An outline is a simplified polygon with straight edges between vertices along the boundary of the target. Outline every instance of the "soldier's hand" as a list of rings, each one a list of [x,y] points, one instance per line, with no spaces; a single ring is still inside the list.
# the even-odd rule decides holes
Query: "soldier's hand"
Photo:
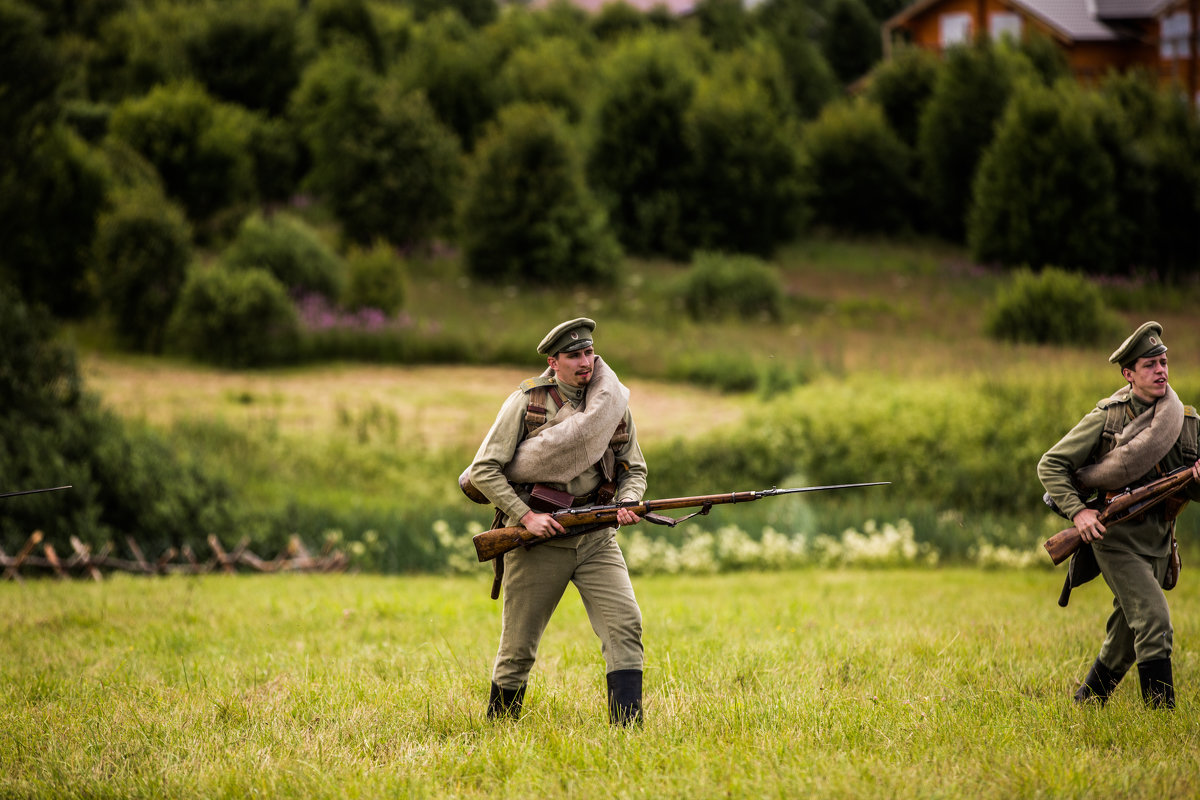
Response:
[[[539,539],[545,539],[566,532],[563,527],[552,515],[535,512],[531,510],[524,515],[520,521],[521,525]]]
[[[1194,465],[1193,463],[1191,470],[1194,478],[1200,483],[1200,459]]]
[[[1098,514],[1094,509],[1086,508],[1076,514],[1073,520],[1074,525],[1080,533],[1083,542],[1090,542],[1102,539],[1105,531],[1105,526],[1099,522]]]
[[[641,521],[642,518],[627,508],[619,508],[617,511],[617,521],[618,525],[631,525],[636,524]]]

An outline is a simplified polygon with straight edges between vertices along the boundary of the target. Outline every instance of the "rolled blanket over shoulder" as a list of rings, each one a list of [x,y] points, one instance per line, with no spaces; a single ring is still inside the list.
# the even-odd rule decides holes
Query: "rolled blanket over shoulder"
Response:
[[[1184,420],[1184,406],[1172,388],[1168,385],[1166,394],[1156,402],[1153,408],[1141,414],[1128,423],[1117,437],[1115,446],[1096,463],[1083,467],[1075,473],[1075,479],[1083,487],[1110,490],[1122,489],[1149,473],[1167,454],[1178,440]],[[1130,389],[1127,385],[1111,397],[1122,401],[1128,398]]]
[[[534,432],[518,446],[513,458],[504,470],[506,477],[514,483],[548,482],[564,484],[578,476],[601,459],[628,407],[630,392],[602,359],[597,357],[583,403],[577,410],[568,405],[560,409],[554,419]]]

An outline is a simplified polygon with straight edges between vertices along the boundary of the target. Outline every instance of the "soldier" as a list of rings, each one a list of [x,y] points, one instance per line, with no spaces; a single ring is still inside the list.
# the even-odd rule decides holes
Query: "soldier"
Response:
[[[569,581],[576,584],[606,661],[609,716],[612,724],[642,723],[642,619],[614,527],[571,538],[551,538],[565,530],[549,513],[556,504],[543,504],[544,487],[566,493],[565,504],[576,505],[617,501],[640,501],[645,490],[647,472],[628,405],[628,391],[593,349],[594,320],[579,318],[560,323],[543,338],[536,351],[547,358],[548,369],[540,377],[527,380],[506,400],[468,470],[469,482],[497,508],[497,525],[521,525],[546,542],[534,547],[512,550],[496,561],[497,581],[505,580],[500,644],[494,664],[487,717],[519,717],[527,682],[543,632]],[[636,524],[641,518],[623,508],[618,515],[618,524]]]
[[[1164,588],[1171,588],[1178,573],[1174,545],[1174,517],[1180,509],[1162,504],[1139,517],[1107,528],[1098,521],[1097,503],[1087,504],[1095,489],[1101,501],[1106,492],[1136,487],[1179,468],[1190,469],[1200,481],[1197,441],[1198,419],[1196,409],[1182,404],[1168,383],[1167,350],[1159,323],[1147,322],[1130,335],[1108,360],[1119,366],[1127,385],[1102,401],[1040,459],[1037,473],[1047,492],[1047,500],[1080,531],[1083,543],[1073,559],[1069,572],[1082,571],[1094,555],[1094,565],[1084,581],[1099,571],[1114,594],[1114,607],[1107,623],[1107,636],[1089,673],[1073,697],[1076,701],[1105,703],[1130,667],[1137,663],[1143,701],[1153,707],[1174,708],[1175,700],[1171,661],[1173,634]],[[1200,499],[1200,483],[1195,481],[1185,490],[1187,499]],[[1069,592],[1073,578],[1069,576],[1064,598]]]

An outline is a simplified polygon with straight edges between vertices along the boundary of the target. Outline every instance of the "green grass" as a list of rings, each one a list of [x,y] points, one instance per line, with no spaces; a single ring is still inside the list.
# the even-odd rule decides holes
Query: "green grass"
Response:
[[[603,709],[603,661],[575,591],[569,590],[546,635],[520,723],[488,724],[482,713],[499,624],[499,605],[486,598],[487,574],[468,577],[284,576],[145,579],[118,577],[103,582],[0,584],[0,797],[721,797],[1191,797],[1200,781],[1198,761],[1200,585],[1186,578],[1170,596],[1176,621],[1178,710],[1172,714],[1144,710],[1131,677],[1105,709],[1075,708],[1068,698],[1099,647],[1110,596],[1101,583],[1078,590],[1066,611],[1055,606],[1060,575],[1041,571],[791,571],[703,577],[645,577],[634,582],[646,620],[646,726],[640,731],[610,730]]]

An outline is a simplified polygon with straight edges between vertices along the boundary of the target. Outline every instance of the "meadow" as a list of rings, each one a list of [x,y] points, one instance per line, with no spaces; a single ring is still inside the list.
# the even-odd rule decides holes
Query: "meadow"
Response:
[[[1076,798],[1193,797],[1199,781],[1196,641],[1200,640],[1200,587],[1186,579],[1171,596],[1177,625],[1179,707],[1173,714],[1146,711],[1130,677],[1106,708],[1076,708],[1069,698],[1098,647],[1109,598],[1102,585],[1078,590],[1067,610],[1055,606],[1059,577],[1045,571],[958,570],[801,570],[701,577],[653,576],[634,580],[646,621],[646,722],[641,730],[611,729],[603,705],[603,661],[578,597],[569,592],[546,633],[520,722],[488,723],[483,714],[491,659],[499,630],[499,605],[488,599],[486,578],[370,575],[114,578],[103,583],[0,583],[0,796],[29,798],[456,797],[711,797]]]
[[[1076,591],[1067,610],[1055,605],[1062,578],[1037,548],[1060,525],[1043,507],[1032,469],[1036,456],[1113,384],[1105,346],[1058,348],[997,342],[982,334],[980,319],[1005,276],[970,266],[958,252],[924,244],[813,241],[788,248],[776,261],[789,293],[781,320],[689,319],[672,300],[678,265],[633,261],[620,284],[565,293],[471,284],[449,262],[411,276],[411,327],[425,337],[464,336],[474,356],[453,364],[321,363],[253,371],[220,370],[169,357],[130,356],[113,347],[100,326],[69,327],[87,386],[130,424],[151,428],[235,486],[248,506],[279,515],[308,536],[334,536],[355,555],[351,574],[142,578],[113,575],[100,584],[35,580],[0,585],[0,797],[862,797],[1192,797],[1199,782],[1195,643],[1200,635],[1200,590],[1189,569],[1172,594],[1179,707],[1173,714],[1147,712],[1130,678],[1106,708],[1076,708],[1069,697],[1093,660],[1112,598],[1099,581]],[[706,529],[622,532],[647,626],[646,723],[642,730],[613,730],[605,721],[602,660],[577,595],[568,592],[546,635],[520,723],[489,724],[483,712],[500,608],[486,596],[491,570],[471,561],[467,536],[488,514],[461,498],[454,481],[511,385],[538,370],[537,357],[503,357],[537,341],[550,321],[577,314],[597,318],[604,352],[633,390],[640,435],[652,466],[651,496],[755,488],[769,481],[894,480],[887,492],[716,510]],[[1106,289],[1123,322],[1163,321],[1181,396],[1200,397],[1200,334],[1188,316],[1196,290],[1170,291],[1148,283]],[[691,358],[717,367],[750,360],[763,370],[763,384],[736,392],[677,372]],[[1195,512],[1180,526],[1194,549]],[[772,560],[769,549],[809,555]]]

